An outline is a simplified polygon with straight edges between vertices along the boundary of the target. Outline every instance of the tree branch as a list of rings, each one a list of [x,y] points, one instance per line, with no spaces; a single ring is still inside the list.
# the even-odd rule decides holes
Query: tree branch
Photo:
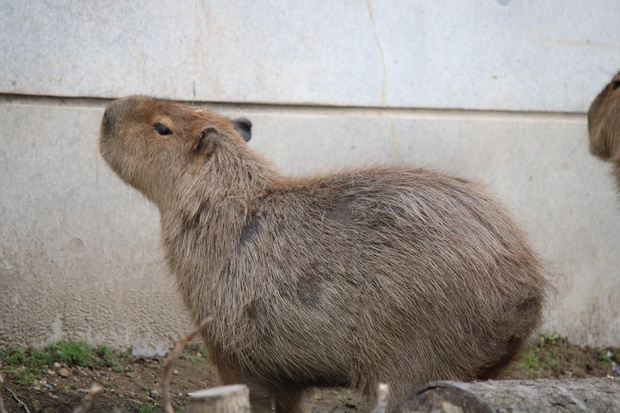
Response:
[[[104,390],[102,387],[95,383],[94,383],[89,390],[88,394],[83,398],[80,404],[77,408],[73,410],[73,413],[85,413],[90,407],[94,398],[95,397],[103,392]]]
[[[22,407],[26,413],[30,413],[30,411],[25,403],[19,399],[15,393],[9,388],[6,389],[12,394],[12,395],[14,399],[18,404],[18,405]]]
[[[197,327],[184,337],[176,341],[171,336],[170,338],[173,343],[173,348],[168,354],[164,361],[163,366],[161,385],[164,408],[164,413],[174,413],[170,398],[170,385],[173,361],[177,359],[182,353],[184,346],[194,338],[207,324],[213,320],[212,316],[202,321]]]

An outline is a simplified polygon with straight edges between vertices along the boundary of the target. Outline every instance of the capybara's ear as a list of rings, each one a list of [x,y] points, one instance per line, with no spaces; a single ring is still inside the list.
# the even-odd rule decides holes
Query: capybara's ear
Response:
[[[208,157],[212,156],[217,148],[219,141],[220,136],[219,132],[215,127],[208,126],[201,129],[196,140],[194,149],[194,153],[198,156],[204,156]]]
[[[232,122],[235,128],[240,134],[247,143],[251,138],[251,132],[252,124],[250,120],[244,117],[240,117],[232,120]]]

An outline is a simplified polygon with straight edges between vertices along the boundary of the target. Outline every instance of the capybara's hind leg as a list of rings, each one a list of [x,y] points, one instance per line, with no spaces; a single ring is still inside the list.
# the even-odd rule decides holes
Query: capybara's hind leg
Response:
[[[281,392],[276,395],[276,406],[275,413],[302,413],[302,404],[303,390],[295,389],[288,389],[284,392]]]
[[[276,389],[250,377],[246,382],[250,390],[250,403],[252,408],[252,412],[257,413],[272,412],[275,405],[275,413],[301,413],[301,403],[303,392],[302,388],[287,386]]]
[[[250,404],[253,413],[270,413],[273,411],[272,407],[274,396],[270,389],[259,380],[254,377],[244,373],[238,363],[223,357],[214,349],[211,355],[213,362],[216,366],[223,384],[230,385],[242,383],[246,385],[250,392]]]
[[[250,388],[250,399],[251,411],[254,413],[269,413],[273,412],[273,398],[271,394],[260,389],[254,388]]]
[[[506,350],[503,356],[494,364],[479,371],[476,377],[476,380],[489,380],[497,378],[500,374],[509,364],[513,362],[520,353],[524,343],[523,339],[512,337],[508,342],[506,346]]]

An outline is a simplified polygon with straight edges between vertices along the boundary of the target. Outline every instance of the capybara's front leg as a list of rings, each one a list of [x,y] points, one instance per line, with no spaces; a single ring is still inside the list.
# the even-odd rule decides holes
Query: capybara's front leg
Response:
[[[299,389],[289,389],[284,393],[280,393],[276,394],[276,398],[275,409],[276,413],[302,413],[302,400],[304,391]]]
[[[254,377],[246,376],[244,382],[250,388],[250,403],[252,408],[252,412],[256,413],[273,412],[275,407],[275,413],[302,413],[302,400],[304,389],[289,384],[279,383],[273,383],[267,384]]]
[[[303,389],[284,385],[280,386],[276,384],[268,384],[259,378],[247,372],[238,364],[233,361],[220,356],[216,350],[212,354],[212,359],[218,370],[221,380],[225,385],[240,384],[244,384],[249,388],[250,394],[250,404],[253,413],[270,413],[274,411],[274,405],[276,413],[301,413],[301,401],[303,394]]]

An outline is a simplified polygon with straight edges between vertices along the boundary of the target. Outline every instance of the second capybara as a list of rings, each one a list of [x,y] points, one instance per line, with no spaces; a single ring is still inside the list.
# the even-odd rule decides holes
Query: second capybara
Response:
[[[414,388],[428,381],[489,379],[494,377],[518,355],[522,346],[540,324],[548,283],[539,259],[510,213],[478,183],[435,171],[407,166],[381,166],[343,170],[303,177],[288,176],[250,146],[251,124],[247,119],[229,119],[189,105],[145,97],[130,97],[111,102],[103,115],[99,149],[110,167],[125,181],[140,191],[160,209],[163,246],[169,267],[195,323],[211,315],[214,319],[203,332],[203,339],[224,384],[243,383],[249,386],[253,411],[282,413],[299,412],[303,391],[313,387],[352,387],[373,400],[379,382],[389,383],[393,407]]]
[[[597,96],[591,104],[588,113],[589,150],[594,155],[603,160],[610,162],[613,166],[613,172],[618,188],[620,188],[620,72],[618,72]]]

